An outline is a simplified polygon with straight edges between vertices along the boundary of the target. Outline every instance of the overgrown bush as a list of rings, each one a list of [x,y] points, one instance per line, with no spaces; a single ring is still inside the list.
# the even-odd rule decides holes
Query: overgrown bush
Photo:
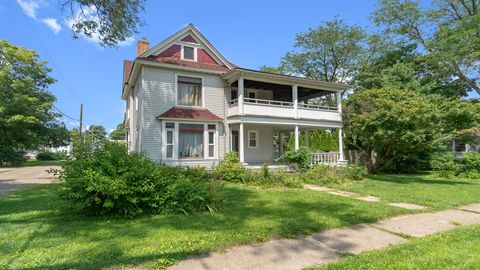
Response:
[[[354,181],[361,180],[366,177],[368,173],[367,169],[363,166],[358,165],[338,166],[318,165],[310,168],[304,172],[299,176],[304,183],[320,184],[337,183],[342,183],[348,181]]]
[[[110,214],[118,214],[126,216],[136,216],[143,213],[190,213],[215,209],[220,201],[220,185],[211,181],[209,176],[204,169],[194,168],[185,169],[177,167],[170,167],[163,164],[158,165],[143,154],[133,153],[127,153],[125,146],[118,143],[107,142],[100,147],[94,149],[84,148],[71,159],[67,160],[60,175],[60,179],[65,183],[60,192],[60,196],[68,201],[73,206],[97,215]]]
[[[232,182],[244,182],[245,173],[246,169],[241,165],[237,153],[232,151],[233,152],[226,153],[223,160],[215,167],[214,174],[217,179]]]
[[[48,151],[43,151],[45,152],[41,152],[37,153],[36,158],[38,160],[44,161],[59,160],[60,160],[66,157],[61,153],[56,153]]]
[[[473,152],[465,153],[462,157],[456,158],[452,152],[442,152],[436,154],[432,157],[431,164],[432,169],[440,176],[445,177],[459,177],[475,179],[480,179],[480,153]]]
[[[310,150],[305,147],[301,147],[297,150],[291,150],[284,153],[285,154],[275,161],[286,162],[290,164],[297,164],[300,169],[303,169],[307,167],[309,163],[310,155]]]
[[[265,166],[260,170],[254,170],[252,169],[246,170],[244,182],[247,184],[252,185],[266,187],[300,187],[302,186],[298,179],[296,178],[294,174],[289,173],[283,169],[276,169],[272,170]]]

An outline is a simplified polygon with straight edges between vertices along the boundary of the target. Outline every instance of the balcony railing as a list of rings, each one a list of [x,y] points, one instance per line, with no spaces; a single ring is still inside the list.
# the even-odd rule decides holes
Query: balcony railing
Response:
[[[244,98],[244,103],[247,104],[265,105],[268,106],[286,107],[290,107],[290,108],[294,106],[294,102],[279,101],[273,100],[260,99],[250,98]],[[314,104],[304,103],[300,103],[299,102],[298,107],[302,109],[323,110],[333,111],[337,111],[337,107],[331,106],[326,106]],[[238,99],[234,99],[228,102],[230,103],[228,104],[233,105],[238,104]]]

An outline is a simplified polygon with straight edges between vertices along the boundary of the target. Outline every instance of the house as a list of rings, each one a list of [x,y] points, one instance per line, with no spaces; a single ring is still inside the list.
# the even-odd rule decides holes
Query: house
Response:
[[[295,137],[295,148],[299,148],[299,138],[311,130],[326,129],[338,129],[341,134],[342,124],[341,92],[346,89],[347,85],[326,82],[299,77],[274,74],[239,67],[226,59],[191,23],[154,47],[150,47],[145,37],[137,42],[136,57],[133,61],[124,60],[124,71],[122,97],[126,101],[125,123],[129,150],[145,152],[154,160],[172,165],[213,167],[228,151],[236,151],[242,163],[251,165],[274,161],[276,150],[281,155],[285,144],[285,137],[291,134]],[[331,163],[344,162],[342,146],[337,153],[315,153],[312,157],[313,163]],[[343,145],[341,136],[339,136],[339,145]],[[277,150],[273,146],[280,145]]]

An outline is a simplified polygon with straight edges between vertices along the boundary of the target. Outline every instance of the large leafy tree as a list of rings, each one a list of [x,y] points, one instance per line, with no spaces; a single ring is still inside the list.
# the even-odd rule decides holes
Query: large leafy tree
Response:
[[[125,128],[123,123],[121,123],[117,125],[116,129],[111,132],[110,131],[109,137],[110,139],[115,140],[125,140]]]
[[[144,10],[145,0],[61,0],[62,10],[66,13],[71,25],[75,37],[78,37],[82,34],[90,38],[94,38],[98,39],[101,46],[110,47],[116,46],[120,43],[125,41],[138,32],[138,28],[144,24],[138,14]]]
[[[416,91],[401,89],[371,89],[353,93],[345,102],[344,111],[344,118],[345,132],[348,144],[353,148],[360,151],[370,172],[387,171],[406,171],[416,169],[423,161],[428,160],[428,156],[434,148],[437,143],[466,133],[480,124],[480,105],[475,103],[458,99],[446,99],[442,97],[422,95]]]
[[[418,52],[425,56],[431,66],[435,67],[436,75],[449,80],[452,85],[463,87],[474,90],[480,94],[480,26],[480,0],[465,1],[461,0],[434,0],[428,5],[421,5],[419,1],[407,0],[379,0],[379,9],[374,12],[374,21],[385,29],[386,33],[392,35],[394,38],[409,42],[413,42],[419,46]]]
[[[347,24],[341,19],[336,19],[332,21],[324,22],[317,29],[310,29],[305,33],[297,34],[294,47],[294,51],[288,53],[282,58],[280,67],[262,67],[262,70],[277,73],[284,73],[304,76],[308,78],[333,82],[348,83],[353,81],[359,67],[367,64],[378,52],[382,51],[387,44],[380,37],[372,35],[368,35],[363,28],[355,25],[352,26]]]
[[[69,138],[68,133],[63,123],[59,119],[60,115],[54,109],[55,96],[46,90],[55,80],[49,76],[50,69],[46,67],[46,63],[38,60],[38,56],[34,51],[13,45],[4,40],[0,40],[0,160],[10,160],[22,151],[33,149],[43,146],[56,146],[65,145]]]

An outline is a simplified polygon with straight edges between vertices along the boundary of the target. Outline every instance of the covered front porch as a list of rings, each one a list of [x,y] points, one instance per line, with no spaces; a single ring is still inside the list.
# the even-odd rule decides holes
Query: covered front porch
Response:
[[[229,120],[231,149],[239,154],[240,162],[246,166],[255,168],[256,167],[260,168],[266,161],[271,168],[288,168],[288,164],[274,161],[289,149],[293,149],[297,150],[302,146],[310,147],[309,137],[313,132],[325,130],[338,132],[337,141],[338,148],[333,151],[312,151],[310,158],[310,165],[324,164],[329,165],[341,165],[346,163],[343,151],[343,140],[341,124],[337,123],[311,122],[298,120],[290,122],[288,120],[276,119],[255,119],[246,117],[235,120]]]

